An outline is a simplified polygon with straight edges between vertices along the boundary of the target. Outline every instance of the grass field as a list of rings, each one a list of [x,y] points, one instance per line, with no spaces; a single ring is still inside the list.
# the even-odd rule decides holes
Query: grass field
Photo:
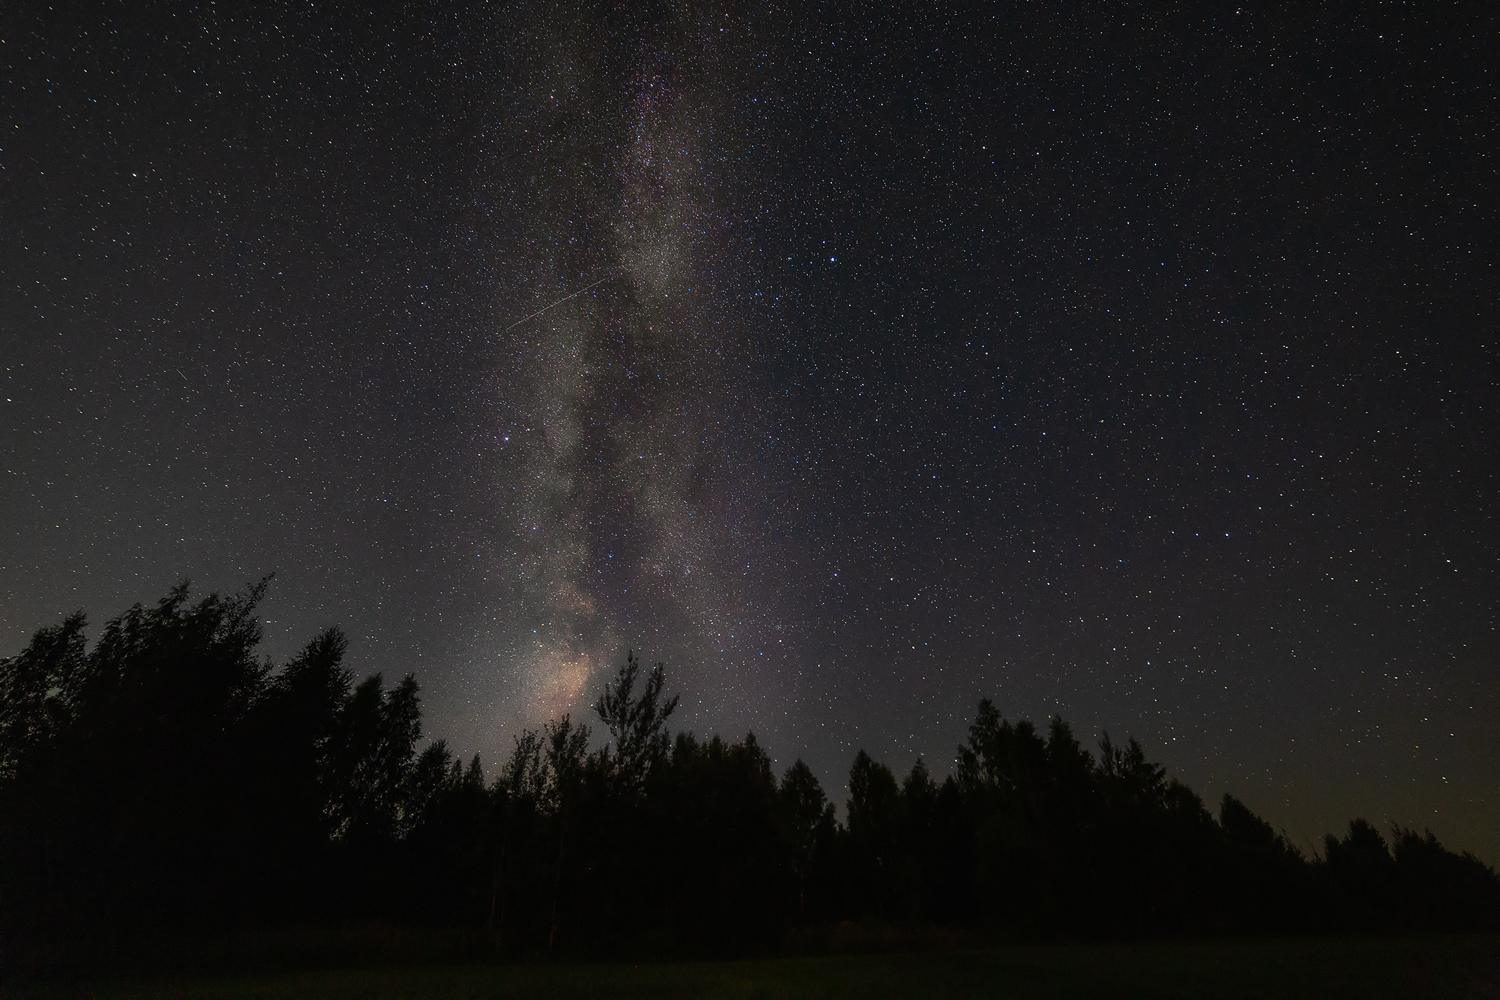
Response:
[[[1415,939],[1313,939],[1223,943],[1001,948],[983,951],[831,956],[743,961],[582,965],[469,965],[350,969],[226,976],[193,976],[114,980],[9,982],[0,985],[0,995],[22,998],[360,998],[364,1000],[519,998],[876,998],[1025,998],[1029,1000],[1126,997],[1321,998],[1500,998],[1500,937],[1436,937]]]

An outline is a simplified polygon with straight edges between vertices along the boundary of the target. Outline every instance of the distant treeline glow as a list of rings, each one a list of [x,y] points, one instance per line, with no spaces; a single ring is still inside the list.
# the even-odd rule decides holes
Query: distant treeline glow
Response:
[[[484,930],[496,947],[519,954],[645,946],[686,952],[773,949],[793,935],[854,920],[860,926],[969,929],[1019,939],[1386,930],[1473,930],[1500,926],[1500,879],[1473,855],[1449,852],[1429,833],[1353,822],[1312,858],[1227,794],[1214,817],[1189,787],[1167,777],[1133,739],[1087,752],[1060,718],[1041,732],[981,701],[951,775],[938,783],[920,762],[901,777],[862,751],[853,759],[845,823],[800,759],[778,777],[752,734],[737,742],[671,732],[665,674],[629,656],[594,707],[609,742],[592,751],[589,725],[566,717],[521,737],[489,783],[476,756],[465,765],[441,740],[423,749],[417,682],[356,681],[343,664],[345,637],[329,629],[278,669],[256,658],[263,583],[239,595],[189,602],[185,584],[152,608],[135,607],[108,623],[90,651],[82,613],[37,633],[21,654],[0,661],[0,916],[9,935],[58,936],[127,933],[144,928],[244,929],[373,921]]]

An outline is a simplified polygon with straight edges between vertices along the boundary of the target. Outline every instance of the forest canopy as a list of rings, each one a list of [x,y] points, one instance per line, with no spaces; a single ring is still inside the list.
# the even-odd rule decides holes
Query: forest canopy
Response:
[[[778,776],[752,733],[734,742],[669,729],[675,707],[661,663],[647,670],[632,652],[600,693],[591,720],[564,717],[521,735],[491,781],[476,755],[465,762],[440,739],[424,746],[417,680],[356,679],[344,665],[348,640],[336,629],[325,630],[279,667],[257,658],[265,580],[236,595],[191,599],[184,583],[152,607],[135,606],[107,623],[90,649],[81,612],[37,632],[20,654],[0,660],[0,919],[8,933],[61,937],[180,927],[237,929],[366,921],[481,929],[505,952],[592,951],[644,946],[685,953],[775,949],[797,930],[853,922],[890,927],[956,927],[1027,939],[1404,929],[1465,930],[1500,926],[1500,879],[1476,857],[1444,848],[1430,832],[1393,827],[1385,834],[1361,818],[1308,854],[1229,794],[1212,813],[1194,791],[1165,774],[1133,737],[1088,751],[1062,719],[1008,721],[990,700],[981,700],[949,775],[937,781],[920,760],[902,775],[860,750],[852,762],[843,822],[810,768],[799,759]]]

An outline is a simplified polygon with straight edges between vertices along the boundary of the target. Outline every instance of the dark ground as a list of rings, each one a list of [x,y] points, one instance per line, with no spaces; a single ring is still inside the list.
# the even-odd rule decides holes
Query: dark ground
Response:
[[[458,965],[120,979],[12,982],[0,987],[6,997],[171,998],[395,998],[566,997],[823,998],[856,997],[1226,997],[1406,998],[1500,997],[1500,939],[1490,935],[1412,938],[1298,939],[1182,944],[1011,947],[976,951],[849,955],[714,962],[603,964]]]

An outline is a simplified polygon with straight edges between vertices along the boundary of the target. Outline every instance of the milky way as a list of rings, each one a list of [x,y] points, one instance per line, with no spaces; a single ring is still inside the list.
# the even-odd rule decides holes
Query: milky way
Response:
[[[574,22],[542,28],[524,74],[523,109],[495,139],[489,171],[519,186],[514,225],[498,255],[530,300],[507,289],[497,297],[521,311],[544,305],[503,332],[486,385],[504,458],[495,471],[497,552],[491,571],[506,584],[497,616],[493,678],[475,678],[531,725],[588,703],[601,670],[612,670],[623,648],[643,645],[690,678],[746,657],[740,639],[763,628],[766,609],[732,572],[744,559],[755,514],[765,503],[758,476],[741,454],[757,420],[750,403],[755,378],[747,325],[735,292],[745,281],[744,249],[735,246],[729,222],[743,213],[755,143],[736,118],[737,105],[751,96],[738,87],[745,25],[726,16],[704,15],[667,29],[649,25],[623,39],[605,34],[604,25]],[[702,691],[713,701],[754,680],[737,670],[731,678],[704,677]],[[610,45],[625,50],[617,66],[599,56]]]

